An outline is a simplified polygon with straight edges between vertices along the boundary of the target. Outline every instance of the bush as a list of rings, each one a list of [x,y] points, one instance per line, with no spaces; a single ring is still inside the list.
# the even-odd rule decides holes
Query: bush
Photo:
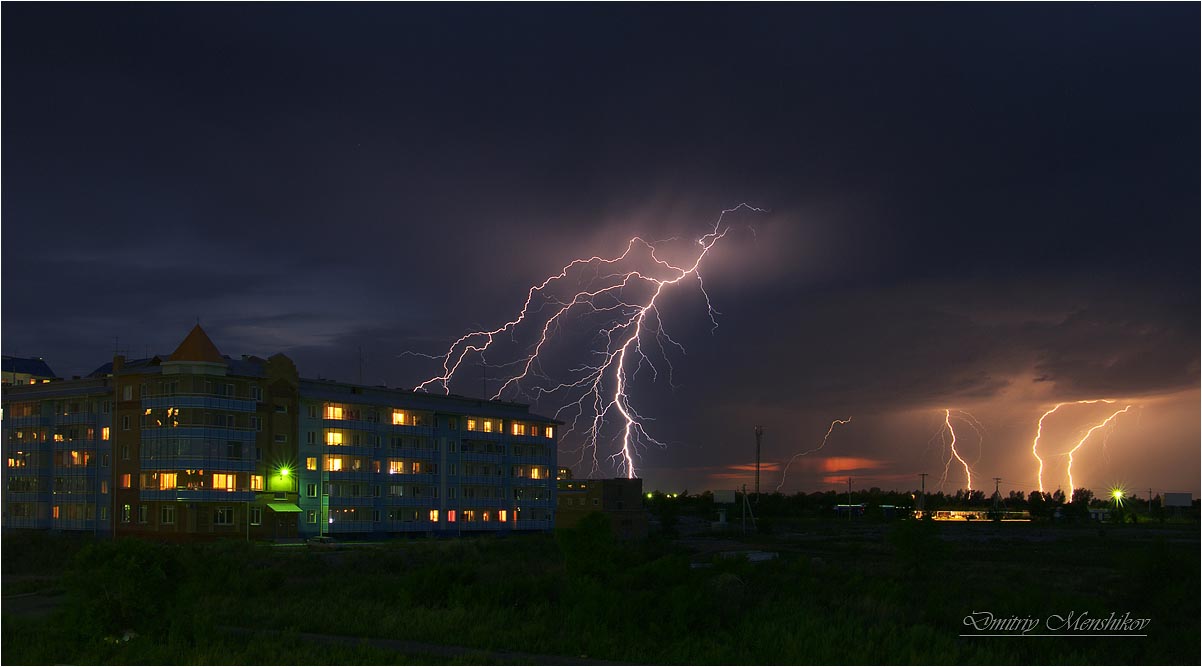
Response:
[[[68,597],[68,612],[75,628],[90,637],[121,636],[131,631],[143,635],[162,635],[170,625],[174,614],[185,613],[186,606],[176,605],[177,590],[182,586],[179,548],[135,539],[123,539],[112,542],[96,542],[81,550],[72,560],[64,577],[64,584]]]

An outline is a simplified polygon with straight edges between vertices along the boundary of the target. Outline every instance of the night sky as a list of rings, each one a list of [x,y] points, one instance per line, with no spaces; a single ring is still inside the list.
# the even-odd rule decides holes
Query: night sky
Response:
[[[170,353],[198,319],[226,355],[288,353],[305,376],[357,381],[372,384],[411,387],[435,373],[436,364],[401,352],[437,353],[472,327],[495,327],[517,314],[528,288],[578,256],[620,254],[630,236],[697,238],[723,210],[745,201],[769,213],[740,212],[701,270],[721,326],[713,333],[699,291],[684,287],[663,301],[665,324],[688,353],[674,354],[676,387],[640,374],[632,397],[668,448],[645,451],[638,468],[649,488],[693,491],[749,484],[756,423],[764,425],[764,488],[780,482],[775,463],[819,444],[832,419],[854,417],[819,451],[795,462],[784,491],[882,487],[939,489],[946,459],[938,436],[946,409],[969,411],[980,423],[981,439],[962,421],[956,427],[977,488],[1031,491],[1037,483],[1031,445],[1039,415],[1060,401],[1108,398],[1118,403],[1064,407],[1046,422],[1041,452],[1063,453],[1091,426],[1126,404],[1135,406],[1080,449],[1073,472],[1079,486],[1199,492],[1199,8],[1197,4],[829,6],[179,5],[89,6],[5,3],[3,17],[3,352],[44,358],[60,376],[88,374],[120,349],[132,357]],[[484,382],[475,368],[451,386],[456,393],[479,396]],[[1063,457],[1053,457],[1045,483],[1052,491],[1063,477]],[[943,489],[963,487],[963,470],[952,465]]]

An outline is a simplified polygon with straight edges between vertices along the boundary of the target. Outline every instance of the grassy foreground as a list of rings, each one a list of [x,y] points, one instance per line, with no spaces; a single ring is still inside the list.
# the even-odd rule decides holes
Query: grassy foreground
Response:
[[[942,525],[912,521],[878,524],[813,523],[797,534],[755,537],[753,547],[778,552],[779,559],[761,563],[699,555],[695,548],[658,540],[637,544],[615,543],[600,520],[554,535],[446,541],[404,541],[332,551],[235,543],[176,546],[130,541],[92,542],[41,535],[6,536],[3,547],[5,594],[62,591],[60,602],[48,617],[4,615],[1,659],[6,664],[423,664],[448,660],[367,647],[298,642],[296,632],[410,640],[466,647],[643,664],[1092,664],[1197,664],[1200,660],[1198,531],[1195,525],[1166,530],[1141,527],[1037,527],[1033,525]],[[1146,638],[962,638],[964,616],[984,609],[1000,616],[1043,617],[1075,611],[1104,617],[1113,612],[1151,619]],[[281,634],[246,637],[231,634],[225,627],[278,630]],[[456,662],[491,663],[498,660],[484,652],[452,659]]]

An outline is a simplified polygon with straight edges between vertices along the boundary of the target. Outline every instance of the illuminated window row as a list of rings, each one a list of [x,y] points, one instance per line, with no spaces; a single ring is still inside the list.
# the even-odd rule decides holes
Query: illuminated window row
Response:
[[[329,420],[342,420],[365,421],[373,423],[380,423],[380,410],[373,408],[362,408],[358,406],[334,403],[324,403],[320,412],[323,418]],[[391,425],[422,426],[427,420],[426,415],[402,409],[383,410]],[[310,408],[310,418],[316,418],[316,406]]]
[[[161,491],[176,490],[209,490],[230,492],[251,490],[260,491],[264,489],[264,476],[244,473],[225,473],[221,472],[206,474],[204,470],[183,470],[185,471],[141,473],[139,488],[143,490],[157,490]],[[132,476],[129,472],[119,476],[119,486],[123,489],[131,488]]]
[[[73,427],[53,432],[48,429],[39,430],[35,429],[27,430],[16,430],[9,433],[9,440],[13,441],[46,442],[50,441],[57,442],[69,442],[82,439],[90,441],[95,439],[96,431],[94,427]],[[110,427],[106,426],[100,428],[101,440],[106,441],[110,439]]]

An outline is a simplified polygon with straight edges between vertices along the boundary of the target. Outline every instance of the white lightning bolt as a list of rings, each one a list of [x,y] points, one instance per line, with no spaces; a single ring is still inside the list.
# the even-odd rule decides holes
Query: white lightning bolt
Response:
[[[850,416],[845,420],[841,420],[837,419],[832,422],[822,441],[817,447],[794,455],[786,464],[783,469],[780,482],[776,488],[776,491],[780,491],[786,480],[788,470],[792,463],[797,459],[820,450],[826,445],[836,425],[845,424],[852,422],[852,417]]]
[[[636,236],[629,240],[622,255],[610,258],[595,256],[571,260],[561,271],[530,287],[521,310],[515,318],[494,329],[468,332],[452,343],[442,356],[442,372],[415,386],[415,392],[437,387],[449,394],[449,383],[470,353],[475,353],[487,367],[509,371],[491,399],[498,400],[505,394],[531,396],[536,400],[561,397],[554,416],[571,415],[570,426],[562,436],[567,437],[584,423],[581,457],[591,450],[593,471],[598,470],[597,452],[606,426],[613,420],[620,424],[617,452],[611,456],[621,473],[630,478],[636,477],[635,458],[639,447],[665,444],[650,435],[643,424],[652,420],[640,414],[631,402],[630,383],[645,364],[655,380],[660,372],[643,346],[653,344],[668,367],[669,382],[673,371],[665,345],[683,352],[684,348],[664,330],[660,309],[661,297],[670,287],[694,279],[705,301],[712,331],[718,327],[717,311],[711,302],[699,270],[706,255],[730,230],[724,221],[727,215],[742,210],[766,212],[746,203],[722,211],[711,230],[695,240],[697,249],[691,262],[678,266],[657,256],[658,244]],[[540,356],[548,343],[572,315],[601,317],[603,322],[585,359],[564,378],[553,380],[543,370]],[[488,365],[484,356],[501,336],[514,340],[523,324],[538,330],[537,340],[516,359],[503,364]],[[629,269],[620,265],[644,259],[644,270]],[[565,297],[555,288],[583,284]]]

